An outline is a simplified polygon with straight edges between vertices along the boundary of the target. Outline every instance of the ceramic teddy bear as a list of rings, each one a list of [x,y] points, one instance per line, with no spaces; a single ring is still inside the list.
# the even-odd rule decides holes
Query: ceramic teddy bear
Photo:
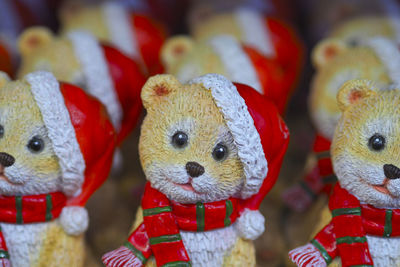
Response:
[[[194,39],[198,41],[206,41],[218,35],[227,34],[232,36],[247,46],[256,50],[276,64],[281,73],[290,84],[292,90],[296,87],[298,78],[300,76],[303,65],[304,49],[302,41],[292,26],[277,17],[271,16],[267,16],[258,10],[245,8],[238,8],[231,11],[212,15],[201,21],[191,28],[190,32]]]
[[[333,28],[329,34],[329,38],[333,38],[340,39],[353,45],[360,44],[364,39],[371,38],[379,36],[387,38],[392,40],[399,41],[400,39],[400,17],[380,16],[362,16],[347,20]]]
[[[90,94],[99,99],[105,106],[113,124],[118,133],[118,145],[122,142],[134,128],[139,118],[142,108],[140,97],[140,91],[146,79],[139,67],[134,61],[113,47],[99,42],[95,37],[88,33],[80,31],[72,32],[67,36],[63,37],[54,36],[49,30],[43,27],[35,27],[26,30],[20,37],[18,45],[22,60],[17,76],[22,77],[27,73],[38,70],[51,71],[60,80],[80,86]]]
[[[198,41],[186,36],[177,36],[169,39],[162,48],[161,57],[167,73],[175,75],[182,82],[186,82],[196,77],[209,73],[217,73],[225,76],[233,81],[249,85],[264,95],[270,98],[277,106],[281,114],[284,113],[293,85],[293,81],[287,78],[281,67],[273,60],[269,59],[252,47],[242,44],[233,37],[228,35],[217,35],[206,41]]]
[[[379,37],[364,40],[360,45],[354,46],[340,39],[327,39],[318,44],[312,53],[313,62],[317,70],[316,74],[312,81],[309,105],[310,112],[316,132],[316,136],[314,141],[309,168],[300,183],[287,190],[283,196],[285,202],[293,209],[297,211],[305,211],[316,197],[322,194],[330,194],[333,183],[337,180],[334,176],[329,153],[331,142],[337,122],[340,116],[340,110],[335,101],[336,94],[343,83],[352,79],[369,79],[375,81],[381,87],[390,87],[396,84],[400,84],[400,79],[398,74],[400,54],[396,44],[390,40]]]
[[[331,149],[333,166],[339,182],[334,189],[329,205],[332,215],[332,221],[323,228],[309,244],[291,251],[290,258],[299,266],[327,266],[336,258],[341,258],[341,266],[400,266],[400,260],[399,240],[400,232],[398,226],[400,219],[400,192],[399,187],[400,177],[398,144],[400,140],[400,133],[397,126],[400,114],[398,108],[400,101],[400,93],[399,89],[381,90],[376,89],[372,82],[367,80],[351,80],[344,84],[338,94],[338,105],[343,113],[335,131]]]
[[[142,200],[142,204],[137,214],[133,232],[123,246],[103,256],[103,262],[108,266],[164,266],[164,264],[182,264],[179,266],[255,266],[255,250],[251,241],[258,237],[264,230],[264,218],[258,210],[261,201],[276,181],[288,143],[289,133],[274,104],[246,85],[233,83],[223,76],[215,74],[208,74],[191,80],[188,84],[181,84],[173,75],[158,75],[149,79],[142,90],[142,98],[147,114],[142,125],[139,146],[140,160],[148,180]]]
[[[86,5],[81,2],[75,1],[67,1],[61,9],[60,13],[61,27],[61,33],[66,34],[72,31],[81,30],[86,30],[90,32],[102,41],[110,42],[123,52],[131,57],[138,62],[152,75],[163,72],[159,57],[161,47],[167,35],[163,26],[153,19],[146,15],[140,13],[129,11],[129,9],[120,4],[111,1],[96,5]]]
[[[103,105],[78,87],[57,81],[53,75],[47,72],[33,72],[18,80],[12,81],[2,72],[0,76],[0,225],[0,265],[17,267],[30,266],[82,266],[85,256],[84,233],[88,226],[88,215],[84,205],[93,192],[101,185],[108,176],[116,143],[116,134]]]

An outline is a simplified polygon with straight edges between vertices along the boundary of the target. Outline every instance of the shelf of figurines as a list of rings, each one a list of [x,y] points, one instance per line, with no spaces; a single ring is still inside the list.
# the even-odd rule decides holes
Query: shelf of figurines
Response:
[[[334,0],[231,0],[142,0],[85,1],[71,0],[0,0],[0,266],[77,266],[137,267],[142,266],[182,267],[187,266],[289,266],[312,267],[335,266],[400,266],[400,160],[399,156],[400,52],[400,3],[395,0]]]

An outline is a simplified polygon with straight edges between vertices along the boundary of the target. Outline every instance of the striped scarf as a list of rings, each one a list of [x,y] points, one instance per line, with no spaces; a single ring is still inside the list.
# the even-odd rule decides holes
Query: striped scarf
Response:
[[[0,223],[21,224],[25,224],[43,222],[47,222],[57,218],[60,214],[62,209],[66,204],[66,196],[60,192],[56,192],[54,193],[37,195],[27,196],[15,196],[11,197],[5,196],[0,196]],[[9,259],[9,255],[6,243],[0,227],[0,259]]]
[[[313,148],[313,153],[317,159],[317,163],[315,167],[311,169],[311,171],[306,174],[300,184],[304,191],[313,199],[322,193],[330,195],[334,184],[337,180],[337,179],[333,171],[333,167],[331,161],[330,155],[330,151],[331,141],[327,139],[319,134],[317,134],[314,141]]]
[[[230,225],[235,222],[239,214],[239,200],[232,198],[227,200],[208,203],[186,204],[182,204],[170,201],[165,195],[151,187],[150,183],[147,183],[142,201],[142,206],[144,219],[142,224],[132,233],[124,245],[125,249],[107,257],[107,263],[118,262],[121,264],[115,266],[126,266],[123,264],[133,263],[135,258],[139,260],[138,264],[145,265],[148,258],[152,255],[155,257],[157,266],[191,266],[190,259],[185,248],[180,234],[180,230],[199,232],[222,228]]]
[[[319,251],[328,265],[337,256],[341,256],[342,266],[373,266],[373,262],[369,250],[366,235],[378,236],[387,238],[400,236],[400,209],[379,209],[370,205],[360,204],[359,200],[337,184],[334,188],[333,194],[331,197],[329,205],[332,213],[332,221],[324,228],[319,232],[311,242]]]

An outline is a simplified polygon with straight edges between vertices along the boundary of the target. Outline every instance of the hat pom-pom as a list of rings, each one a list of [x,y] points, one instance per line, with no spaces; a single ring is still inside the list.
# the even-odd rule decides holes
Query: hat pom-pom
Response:
[[[60,217],[60,222],[64,230],[67,234],[75,236],[79,235],[83,233],[87,230],[89,222],[89,218],[87,210],[83,207],[77,206],[68,206],[63,208]]]
[[[237,220],[236,225],[236,229],[238,232],[239,236],[245,239],[251,240],[255,240],[256,239],[264,232],[265,228],[265,219],[263,215],[257,210],[255,210],[245,209],[244,211]]]

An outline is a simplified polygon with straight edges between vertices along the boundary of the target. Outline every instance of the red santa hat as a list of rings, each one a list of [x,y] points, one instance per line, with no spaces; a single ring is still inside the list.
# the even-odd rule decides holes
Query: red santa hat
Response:
[[[86,83],[86,91],[99,99],[105,106],[112,122],[119,135],[119,143],[126,137],[136,124],[142,108],[140,97],[141,89],[146,80],[139,66],[131,59],[111,46],[100,44],[97,39],[87,32],[77,31],[68,33],[68,38],[72,43],[77,58],[81,64]]]
[[[208,43],[214,51],[219,57],[224,66],[228,76],[233,81],[249,85],[260,93],[271,99],[277,106],[281,113],[283,113],[289,98],[293,86],[293,82],[285,78],[286,77],[282,72],[282,68],[274,61],[269,59],[252,47],[239,43],[234,37],[227,35],[219,35],[210,39]]]
[[[149,17],[144,15],[131,13],[131,12],[119,4],[109,2],[104,4],[102,8],[108,29],[112,42],[122,51],[137,61],[145,65],[149,73],[152,74],[162,73],[163,69],[159,57],[161,48],[166,38],[166,33],[162,26]]]
[[[68,84],[59,83],[51,73],[42,71],[27,74],[24,79],[31,85],[31,91],[40,111],[55,153],[61,168],[62,180],[61,190],[69,197],[67,207],[63,209],[60,219],[67,232],[71,234],[78,234],[85,230],[88,224],[87,212],[83,207],[88,199],[101,184],[105,181],[108,176],[116,143],[116,136],[115,131],[104,107],[99,101],[87,94],[81,88]]]
[[[208,74],[194,79],[189,82],[191,84],[201,84],[210,91],[216,104],[223,116],[227,126],[232,134],[235,144],[238,150],[238,155],[243,165],[246,180],[239,196],[244,199],[243,207],[243,211],[249,210],[257,212],[258,216],[251,212],[239,219],[238,226],[245,236],[252,239],[259,235],[263,230],[263,216],[257,211],[261,202],[265,196],[270,190],[277,180],[281,164],[289,142],[289,132],[276,107],[272,102],[247,85],[235,83],[234,84],[222,75],[214,74]],[[249,224],[253,226],[249,228]],[[247,233],[254,231],[254,233]]]

